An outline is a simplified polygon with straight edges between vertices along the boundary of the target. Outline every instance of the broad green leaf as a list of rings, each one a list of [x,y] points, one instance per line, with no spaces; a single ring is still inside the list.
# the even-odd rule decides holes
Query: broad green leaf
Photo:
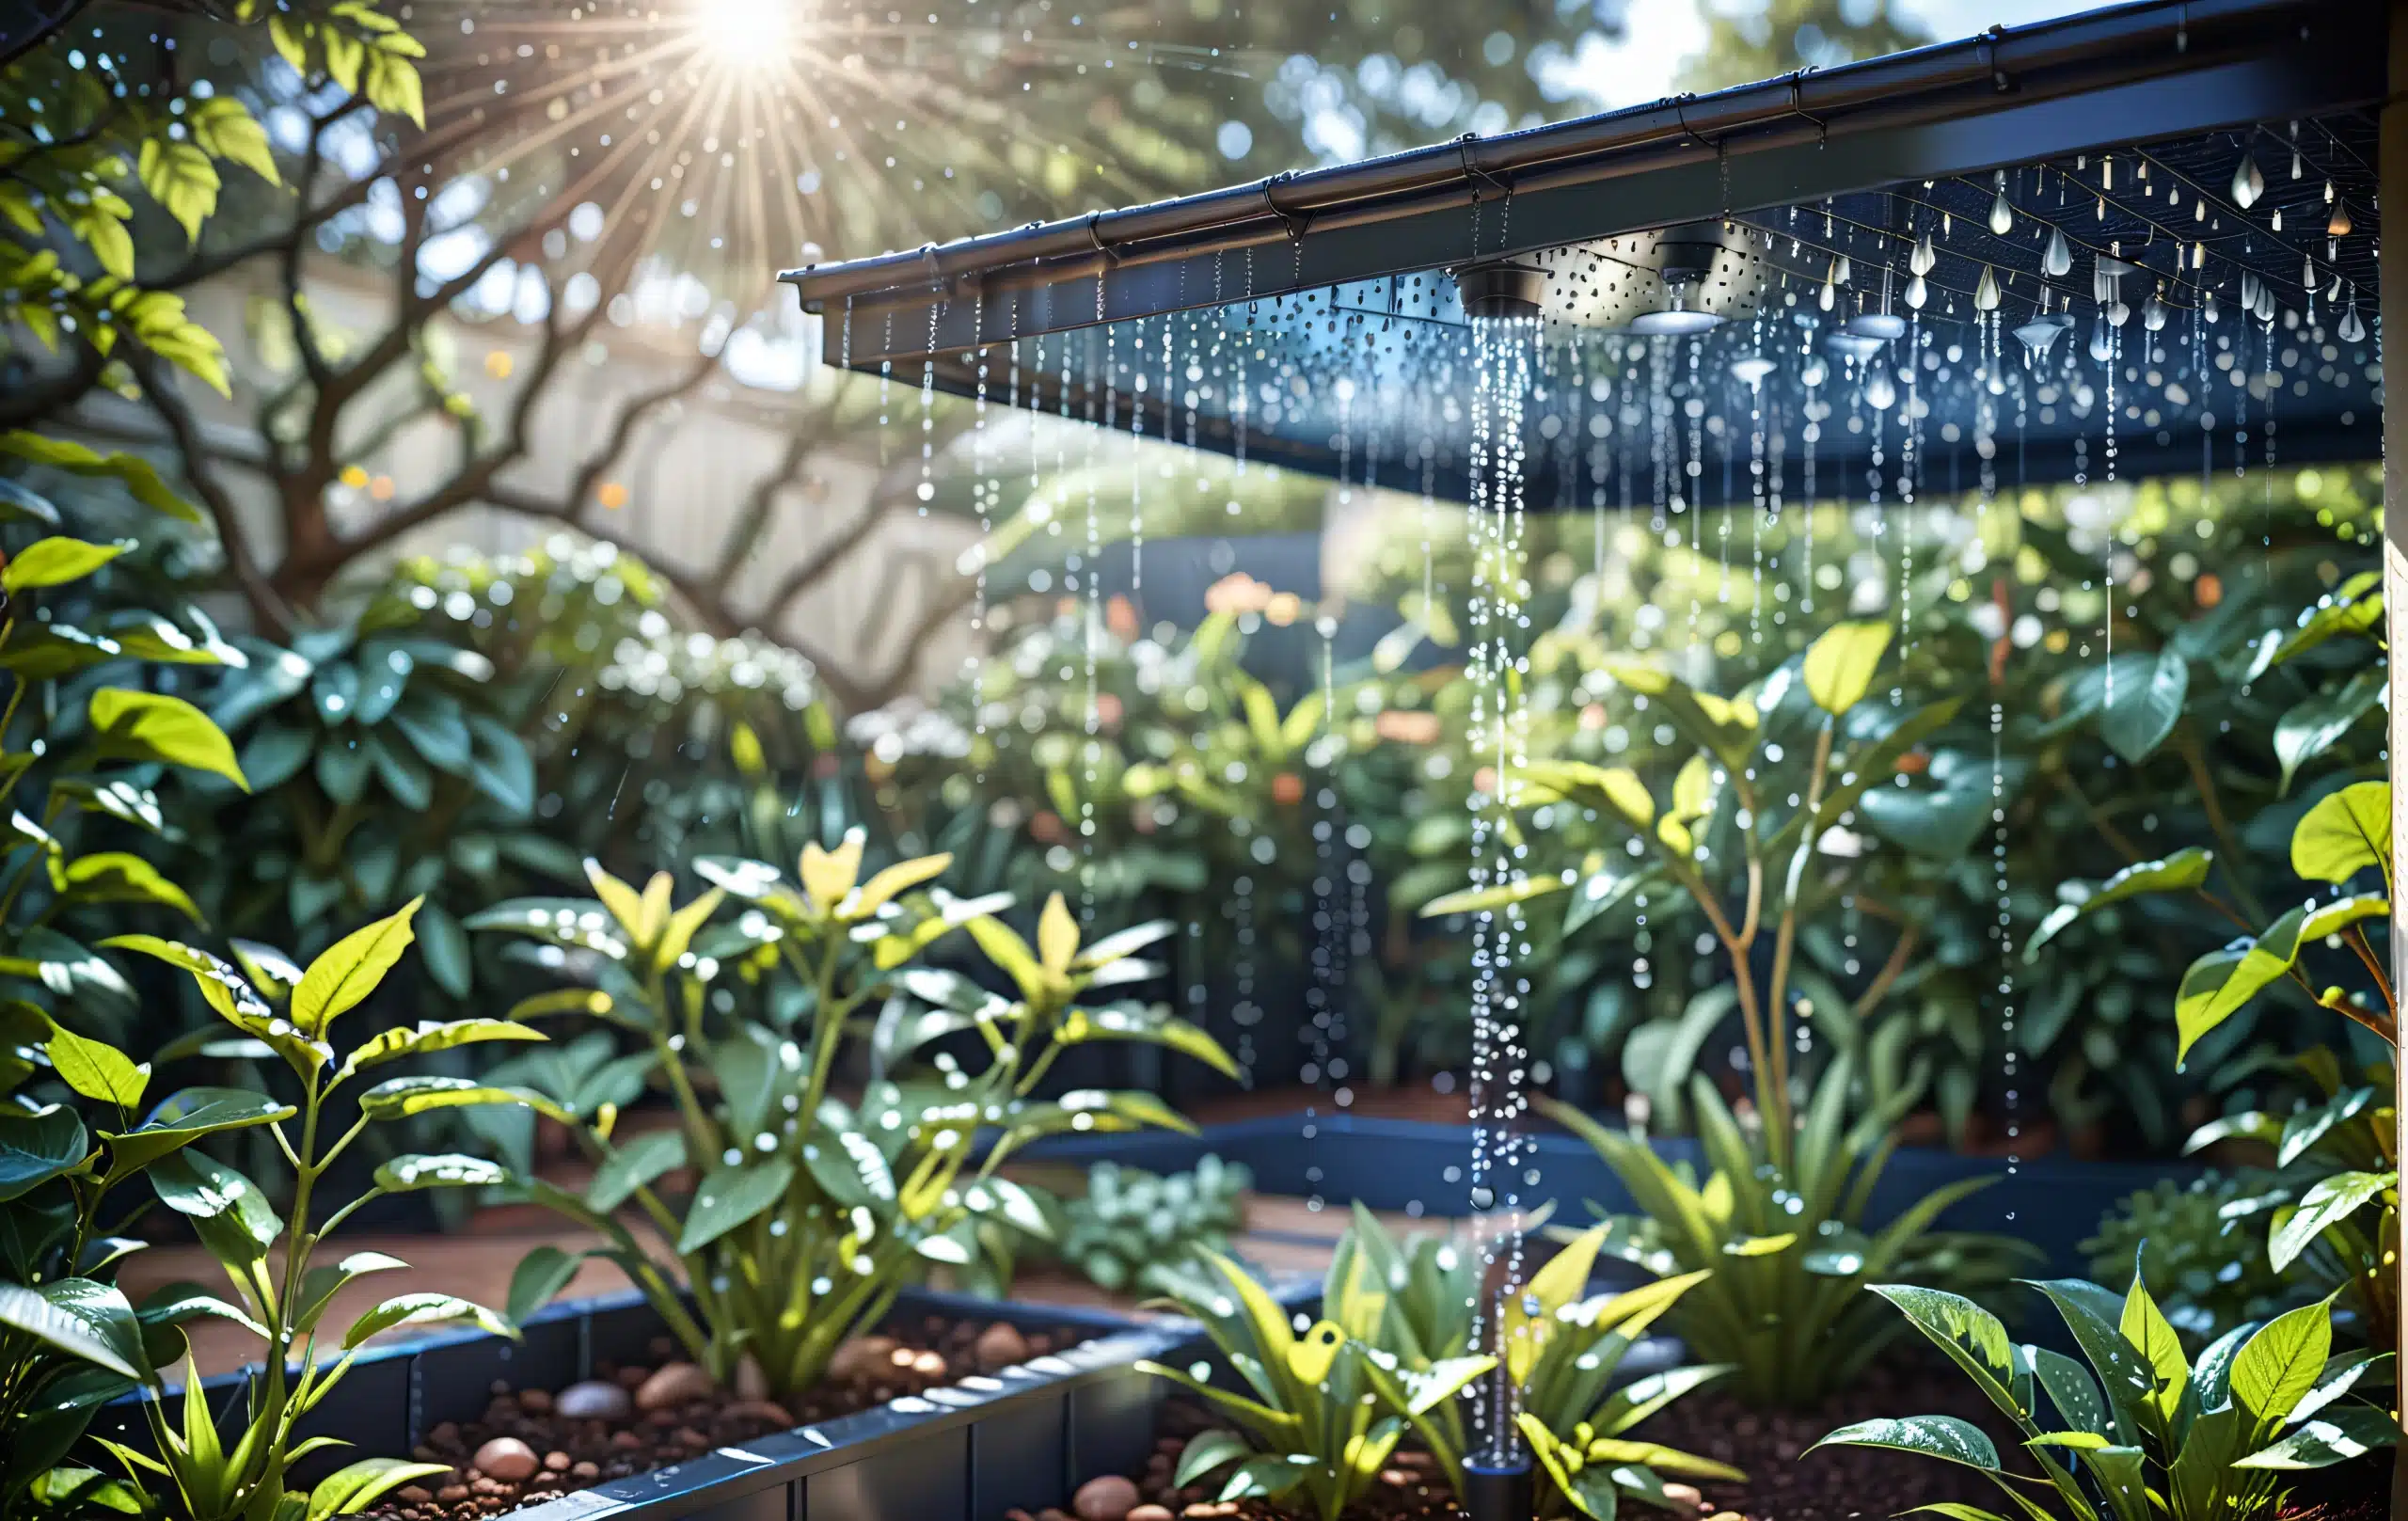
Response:
[[[2126,1342],[2153,1373],[2156,1407],[2169,1427],[2189,1388],[2189,1366],[2179,1339],[2137,1274],[2124,1300],[2119,1328]]]
[[[1418,912],[1420,918],[1441,917],[1460,913],[1488,911],[1564,890],[1568,884],[1556,876],[1535,876],[1491,886],[1476,887],[1443,895],[1425,903]]]
[[[371,994],[414,940],[411,922],[424,899],[416,896],[395,913],[346,935],[313,960],[292,996],[291,1020],[304,1034],[313,1038],[323,1036],[332,1020],[352,1008]]]
[[[2306,879],[2343,884],[2368,866],[2379,866],[2388,888],[2391,870],[2389,857],[2391,799],[2388,782],[2369,781],[2348,785],[2321,799],[2301,819],[2291,837],[2290,859],[2294,873]]]
[[[2178,1070],[2194,1044],[2250,1002],[2260,990],[2289,973],[2296,959],[2307,910],[2297,907],[2286,912],[2255,940],[2242,939],[2194,961],[2185,973],[2177,993]]]
[[[1074,1007],[1066,1011],[1055,1030],[1055,1041],[1066,1046],[1097,1041],[1133,1041],[1164,1047],[1194,1058],[1235,1080],[1241,1075],[1237,1065],[1215,1038],[1199,1026],[1173,1016],[1166,1005],[1119,1005],[1098,1009]]]
[[[55,1028],[43,1046],[58,1076],[77,1094],[128,1111],[139,1106],[151,1071],[149,1063],[138,1065],[105,1042],[89,1039],[60,1027]]]
[[[528,1319],[551,1302],[574,1278],[584,1259],[581,1254],[572,1254],[547,1243],[531,1249],[514,1272],[505,1308],[506,1317],[515,1324],[524,1325]]]
[[[2179,718],[2189,689],[2189,665],[2178,649],[2169,648],[2159,652],[2142,682],[2117,681],[2102,694],[2098,718],[2099,736],[2125,761],[2137,766],[2154,753],[2172,732]]]
[[[2060,894],[2067,898],[2051,911],[2027,943],[2024,956],[2030,960],[2038,948],[2078,917],[2112,904],[2146,894],[2187,891],[2202,885],[2212,864],[2212,853],[2200,847],[2187,847],[2162,859],[2132,863],[2092,888],[2080,883],[2067,883]]]
[[[163,1204],[190,1219],[211,1251],[224,1264],[261,1261],[283,1229],[283,1223],[259,1186],[238,1171],[204,1154],[184,1149],[161,1156],[150,1165],[145,1174]]]
[[[14,1284],[0,1284],[0,1323],[33,1337],[55,1349],[131,1379],[141,1380],[139,1337],[132,1307],[116,1287],[71,1277],[37,1290]]]
[[[319,1482],[310,1492],[303,1521],[328,1521],[329,1517],[359,1513],[388,1494],[417,1480],[449,1474],[452,1470],[448,1465],[376,1457],[355,1462]]]
[[[2293,1309],[2274,1318],[2246,1341],[2232,1360],[2228,1383],[2232,1395],[2256,1421],[2256,1435],[2260,1439],[2289,1420],[2294,1407],[2316,1385],[2332,1349],[2331,1306],[2321,1302]]]
[[[518,1328],[492,1310],[455,1296],[424,1291],[397,1295],[379,1304],[356,1320],[342,1338],[345,1350],[356,1348],[372,1337],[404,1325],[467,1320],[492,1334],[518,1340]]]
[[[682,1133],[670,1128],[644,1132],[615,1143],[610,1155],[596,1170],[586,1193],[586,1203],[595,1211],[606,1214],[617,1209],[636,1193],[686,1164],[686,1144]]]
[[[2398,1443],[2401,1429],[2385,1412],[2371,1405],[2340,1405],[2319,1416],[2267,1448],[2236,1460],[2231,1466],[2238,1469],[2288,1471],[2326,1467]]]
[[[295,1116],[297,1109],[268,1095],[246,1089],[219,1087],[194,1087],[179,1090],[155,1105],[140,1126],[122,1134],[101,1133],[110,1151],[110,1178],[123,1179],[150,1165],[153,1161],[210,1133],[279,1121]]]
[[[404,1057],[452,1049],[467,1044],[493,1041],[542,1041],[547,1038],[541,1032],[509,1020],[473,1018],[448,1022],[423,1021],[414,1028],[396,1026],[378,1035],[350,1053],[338,1077]]]
[[[512,1175],[506,1168],[485,1158],[456,1154],[406,1154],[393,1157],[379,1165],[373,1175],[378,1187],[390,1194],[450,1187],[499,1187],[512,1182]]]
[[[76,904],[147,903],[176,910],[197,925],[204,922],[199,910],[183,889],[162,875],[149,861],[129,852],[101,851],[74,858],[65,863],[59,893],[64,899]]]
[[[1829,1434],[1808,1450],[1809,1453],[1822,1447],[1839,1445],[1876,1448],[1938,1458],[1988,1472],[1999,1472],[2000,1464],[1995,1448],[1988,1435],[1970,1422],[1955,1417],[1931,1415],[1900,1418],[1880,1418],[1851,1423]]]
[[[103,456],[79,442],[17,430],[0,432],[0,452],[84,477],[107,477],[119,481],[138,502],[158,512],[197,526],[205,521],[200,511],[167,488],[153,464],[142,456],[118,452]]]
[[[498,1104],[523,1105],[562,1123],[574,1123],[574,1117],[547,1097],[523,1086],[481,1084],[473,1079],[434,1075],[414,1075],[389,1079],[365,1091],[358,1101],[363,1114],[380,1120],[401,1118],[436,1109]]]
[[[221,180],[208,154],[192,142],[144,137],[137,153],[137,172],[146,191],[186,230],[188,240],[198,240],[203,221],[215,210]]]
[[[2276,1273],[2285,1273],[2300,1256],[2324,1231],[2397,1187],[2397,1172],[2342,1171],[2320,1179],[2309,1190],[2297,1208],[2273,1229],[2268,1243],[2269,1259]]]
[[[249,788],[226,735],[208,716],[183,700],[166,694],[106,687],[90,694],[87,715],[101,759],[163,763],[220,775],[247,792]]]
[[[52,1105],[28,1113],[0,1112],[0,1201],[14,1199],[41,1184],[76,1169],[90,1152],[84,1125],[72,1110],[63,1105]]]
[[[1252,1450],[1239,1434],[1223,1428],[1215,1428],[1191,1438],[1182,1451],[1173,1477],[1173,1483],[1183,1488],[1211,1473],[1252,1456]]]
[[[705,1176],[688,1211],[676,1250],[682,1256],[690,1255],[776,1205],[793,1182],[793,1164],[781,1156],[749,1165],[716,1165]]]
[[[2376,704],[2384,691],[2384,673],[2380,667],[2361,670],[2340,688],[2314,694],[2285,712],[2275,725],[2273,743],[2281,766],[2281,793],[2287,795],[2300,767],[2314,759],[2342,738]]]
[[[1568,937],[1591,921],[1615,910],[1640,891],[1652,887],[1657,879],[1656,871],[1647,868],[1622,875],[1601,867],[1588,872],[1573,890],[1560,932]]]
[[[85,578],[132,547],[130,540],[103,545],[67,537],[52,536],[36,541],[8,560],[0,572],[0,589],[11,594],[27,590],[62,585]]]
[[[1834,716],[1846,713],[1863,698],[1893,631],[1888,621],[1862,621],[1839,624],[1819,636],[1809,648],[1803,662],[1802,673],[1807,691],[1818,707]]]
[[[184,120],[195,143],[213,157],[246,167],[272,185],[281,182],[264,127],[237,98],[226,93],[189,103]]]

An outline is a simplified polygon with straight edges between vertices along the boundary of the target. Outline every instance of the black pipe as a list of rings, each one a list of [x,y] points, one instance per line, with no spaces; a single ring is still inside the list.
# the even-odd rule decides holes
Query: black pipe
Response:
[[[1467,1457],[1463,1464],[1465,1489],[1461,1506],[1471,1521],[1531,1521],[1534,1512],[1534,1481],[1531,1466],[1527,1458],[1515,1463],[1492,1463]]]
[[[1539,175],[1553,182],[1608,176],[1613,159],[1637,152],[1716,156],[1849,129],[1853,113],[1888,114],[1910,97],[1974,87],[1986,94],[2015,92],[2025,77],[2056,69],[2079,69],[2085,89],[2195,68],[2203,52],[2293,36],[2325,7],[2296,0],[2144,0],[2116,7],[1763,82],[1483,138],[1474,137],[1202,194],[782,274],[809,311],[864,295],[953,288],[1019,269],[1030,279],[1068,279],[1149,253],[1188,253],[1303,237],[1323,218],[1350,223],[1409,216],[1434,204],[1493,198]]]

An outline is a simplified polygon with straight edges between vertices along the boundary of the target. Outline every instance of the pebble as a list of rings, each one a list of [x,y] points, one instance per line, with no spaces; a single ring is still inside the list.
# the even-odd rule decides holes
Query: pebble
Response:
[[[935,1381],[943,1381],[949,1376],[950,1368],[943,1355],[932,1350],[919,1353],[912,1358],[911,1370],[920,1377]]]
[[[1080,1521],[1125,1521],[1139,1504],[1140,1496],[1136,1485],[1124,1476],[1107,1475],[1088,1481],[1073,1496],[1072,1508]]]
[[[564,1472],[570,1468],[572,1461],[568,1452],[555,1450],[547,1453],[543,1460],[543,1466],[548,1471],[555,1474]]]
[[[590,1482],[599,1479],[599,1466],[591,1460],[576,1462],[570,1469],[571,1476],[578,1480]]]
[[[1030,1355],[1026,1340],[1015,1327],[1006,1323],[997,1322],[980,1334],[974,1346],[974,1355],[980,1370],[988,1374],[1026,1361]]]
[[[784,1406],[766,1399],[748,1399],[730,1405],[724,1413],[727,1418],[759,1420],[771,1423],[779,1427],[791,1428],[797,1424],[795,1418]]]
[[[549,1413],[553,1407],[553,1397],[546,1391],[537,1388],[519,1392],[515,1397],[520,1407],[530,1414],[540,1415]]]
[[[709,1398],[716,1386],[710,1375],[697,1365],[688,1362],[673,1362],[663,1366],[644,1380],[635,1392],[634,1402],[637,1408],[649,1412],[673,1408]]]
[[[455,1504],[469,1498],[470,1492],[467,1484],[453,1483],[444,1487],[436,1493],[436,1498],[438,1502],[446,1504]]]
[[[627,1390],[615,1383],[599,1380],[587,1380],[570,1386],[560,1391],[554,1402],[557,1413],[563,1418],[580,1419],[626,1419],[634,1413],[634,1403]]]
[[[471,1461],[474,1467],[488,1478],[509,1483],[522,1482],[532,1476],[539,1466],[539,1456],[523,1441],[514,1437],[496,1437],[486,1442],[477,1450]]]
[[[866,1336],[853,1339],[842,1344],[832,1357],[829,1366],[830,1377],[848,1382],[857,1382],[876,1377],[891,1366],[891,1357],[897,1345],[894,1339],[881,1336]]]
[[[1174,1521],[1173,1513],[1165,1506],[1151,1503],[1138,1505],[1127,1513],[1125,1521]]]
[[[1678,1482],[1668,1482],[1663,1485],[1663,1492],[1666,1501],[1672,1506],[1685,1506],[1703,1513],[1706,1508],[1702,1491],[1693,1485]]]
[[[736,1370],[733,1387],[739,1399],[749,1401],[766,1400],[769,1393],[768,1384],[765,1373],[755,1358],[748,1353],[741,1357]]]

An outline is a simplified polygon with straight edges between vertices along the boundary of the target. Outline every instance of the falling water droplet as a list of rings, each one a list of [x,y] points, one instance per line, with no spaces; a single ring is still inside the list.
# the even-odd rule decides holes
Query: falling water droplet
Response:
[[[2070,272],[2072,261],[2069,244],[2061,229],[2052,227],[2043,255],[2043,271],[2051,277],[2063,277]]]
[[[2243,210],[2250,209],[2264,192],[2265,183],[2262,173],[2252,156],[2244,151],[2233,177],[2230,189],[2231,198]]]
[[[2101,363],[2109,362],[2114,356],[2114,339],[2104,311],[2103,311],[2095,319],[2088,345],[2088,352],[2093,359]]]
[[[2147,331],[2156,332],[2163,328],[2168,318],[2169,310],[2160,293],[2153,292],[2143,304],[2142,316],[2145,327]]]
[[[1838,256],[1832,264],[1831,280],[1837,284],[1848,284],[1852,277],[1852,264],[1847,255],[1844,253]]]
[[[1909,308],[1918,310],[1924,309],[1928,297],[1928,288],[1924,276],[1919,273],[1912,276],[1905,288],[1904,298]]]
[[[1885,412],[1895,404],[1897,397],[1894,382],[1886,369],[1877,369],[1871,372],[1862,386],[1862,397],[1865,403],[1877,410]]]
[[[1936,266],[1936,252],[1929,233],[1925,232],[1915,245],[1909,256],[1909,271],[1918,276],[1929,274]]]
[[[2212,325],[2220,322],[2220,312],[2218,300],[2215,293],[2210,292],[2205,295],[2202,315],[2207,323]]]
[[[1977,287],[1974,298],[1975,309],[1980,311],[1996,310],[2001,301],[2001,292],[1994,269],[1986,265]]]
[[[2014,223],[2013,209],[2003,188],[1996,193],[1988,219],[1988,227],[1993,233],[2004,236],[2011,231]]]

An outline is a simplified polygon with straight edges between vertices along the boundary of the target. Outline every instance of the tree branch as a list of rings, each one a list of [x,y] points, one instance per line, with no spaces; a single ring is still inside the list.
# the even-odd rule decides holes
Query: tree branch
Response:
[[[163,420],[182,457],[184,476],[212,516],[234,579],[262,628],[278,640],[288,637],[295,625],[293,610],[261,570],[241,525],[238,507],[216,476],[197,419],[159,360],[129,341],[120,339],[120,352],[140,383],[145,397]]]

